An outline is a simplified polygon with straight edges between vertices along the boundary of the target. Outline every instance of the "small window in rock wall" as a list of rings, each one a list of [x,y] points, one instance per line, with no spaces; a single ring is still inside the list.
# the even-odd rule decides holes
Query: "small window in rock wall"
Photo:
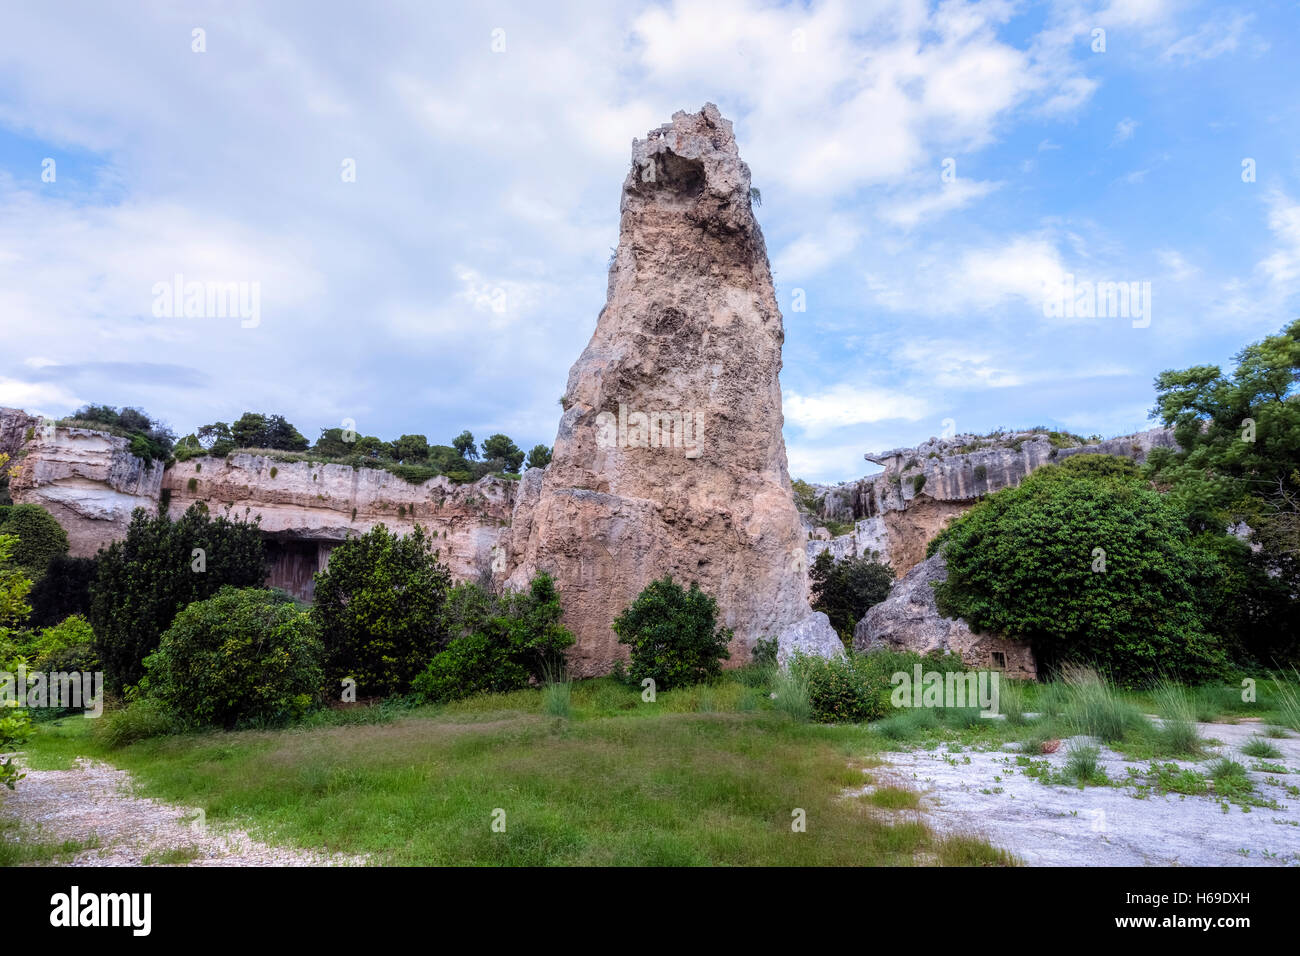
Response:
[[[991,653],[992,665],[999,670],[1006,670],[1006,656],[1004,652],[999,652],[995,651]]]

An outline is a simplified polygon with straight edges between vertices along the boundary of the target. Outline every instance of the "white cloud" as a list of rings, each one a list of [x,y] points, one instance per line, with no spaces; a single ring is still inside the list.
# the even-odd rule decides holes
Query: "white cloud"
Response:
[[[879,213],[880,217],[893,224],[905,228],[911,228],[922,222],[962,208],[1000,188],[1003,183],[974,181],[960,178],[952,182],[943,184],[937,190],[886,206]]]
[[[810,433],[821,433],[834,428],[895,419],[918,420],[928,413],[928,403],[918,396],[875,386],[839,383],[815,395],[804,395],[791,390],[784,393],[783,406],[787,420]]]
[[[1183,37],[1168,46],[1161,55],[1163,60],[1186,64],[1211,59],[1237,51],[1241,45],[1248,26],[1253,19],[1251,15],[1238,14],[1231,17],[1216,17],[1207,21],[1194,33]]]
[[[1112,147],[1119,145],[1130,139],[1139,125],[1139,122],[1130,117],[1126,117],[1117,123],[1111,142]]]

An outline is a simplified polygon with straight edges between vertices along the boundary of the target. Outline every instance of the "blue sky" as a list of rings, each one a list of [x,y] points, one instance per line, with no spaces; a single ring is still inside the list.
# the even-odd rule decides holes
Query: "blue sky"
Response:
[[[1149,427],[1153,377],[1164,368],[1218,362],[1296,317],[1300,293],[1300,15],[1291,3],[1215,4],[1128,0],[1052,3],[753,3],[427,4],[221,3],[138,3],[127,16],[91,2],[9,6],[0,57],[0,403],[60,416],[86,401],[141,405],[181,432],[252,409],[283,413],[310,437],[349,418],[366,434],[423,433],[442,443],[466,427],[480,437],[503,430],[524,447],[553,442],[567,370],[587,342],[602,304],[631,139],[711,100],[732,120],[755,184],[787,332],[782,383],[791,474],[831,482],[870,472],[862,452],[925,441],[951,419],[959,432],[1044,424],[1109,436]],[[262,311],[256,328],[229,317],[155,317],[153,287],[178,273],[193,281],[258,283]],[[1150,282],[1152,319],[1045,317],[1043,292],[1067,273],[1092,282]],[[55,160],[55,181],[41,181],[44,159]],[[356,182],[340,176],[346,159],[355,160]],[[1242,181],[1244,159],[1254,160],[1255,181]]]

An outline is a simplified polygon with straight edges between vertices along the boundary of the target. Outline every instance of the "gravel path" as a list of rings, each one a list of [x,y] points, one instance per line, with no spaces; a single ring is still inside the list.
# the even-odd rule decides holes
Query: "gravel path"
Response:
[[[200,811],[135,796],[131,775],[101,762],[82,759],[75,770],[28,771],[15,790],[0,796],[0,816],[18,820],[18,838],[50,843],[73,841],[91,847],[77,853],[69,863],[74,866],[186,865],[191,866],[298,866],[365,865],[366,859],[269,846],[236,829],[205,824]]]
[[[1198,762],[1157,760],[1202,772],[1215,756],[1224,755],[1247,767],[1258,797],[1275,802],[1279,808],[1228,804],[1227,810],[1213,794],[1194,796],[1141,790],[1151,760],[1131,761],[1104,747],[1098,762],[1110,779],[1123,785],[1077,787],[1045,784],[1025,774],[1013,750],[948,752],[943,749],[882,754],[888,764],[869,771],[876,785],[894,785],[920,791],[926,819],[937,831],[979,835],[1014,854],[1027,865],[1098,866],[1185,866],[1300,865],[1300,799],[1286,789],[1300,784],[1300,737],[1269,740],[1284,756],[1262,762],[1286,767],[1287,773],[1253,769],[1262,761],[1242,755],[1239,747],[1264,728],[1257,723],[1197,725],[1201,736],[1223,742],[1211,750],[1212,757]],[[1068,740],[1053,754],[1032,758],[1059,770],[1067,759]],[[1141,779],[1130,782],[1128,767],[1141,771]]]

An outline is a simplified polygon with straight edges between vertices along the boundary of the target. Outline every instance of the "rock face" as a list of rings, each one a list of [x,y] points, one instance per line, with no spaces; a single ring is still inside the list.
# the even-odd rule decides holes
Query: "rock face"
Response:
[[[20,448],[19,472],[10,482],[10,494],[15,502],[37,504],[49,511],[67,532],[71,556],[93,556],[99,548],[123,536],[136,507],[157,508],[164,466],[159,460],[148,464],[130,453],[128,440],[102,432],[83,428],[47,427],[37,425]]]
[[[813,612],[783,629],[778,636],[777,663],[784,668],[796,653],[827,658],[845,657],[844,644],[830,623],[828,616],[821,612]]]
[[[611,629],[611,621],[652,579],[669,573],[682,582],[696,581],[718,600],[722,623],[734,629],[733,661],[746,660],[757,637],[773,636],[808,614],[804,539],[788,478],[778,380],[783,334],[762,234],[751,210],[749,168],[740,160],[730,124],[710,103],[698,113],[682,113],[633,144],[632,167],[623,186],[619,245],[609,274],[608,297],[590,342],[571,370],[551,465],[531,498],[526,493],[515,518],[513,586],[522,586],[537,569],[554,574],[566,606],[565,622],[578,638],[570,662],[578,675],[604,673],[624,652]]]
[[[998,669],[1014,677],[1035,677],[1036,667],[1032,651],[1027,644],[994,635],[976,635],[963,619],[942,617],[937,607],[933,586],[947,579],[947,570],[942,556],[937,554],[914,566],[904,577],[895,582],[885,600],[869,609],[855,629],[853,643],[856,650],[865,651],[881,647],[924,654],[933,651],[956,653],[971,667]]]
[[[315,462],[280,462],[268,457],[242,453],[223,458],[203,457],[177,463],[164,474],[163,487],[169,499],[169,513],[177,518],[196,501],[204,501],[213,512],[260,517],[272,566],[268,583],[310,600],[312,593],[312,573],[327,565],[330,550],[350,535],[361,534],[380,523],[401,534],[408,534],[418,524],[435,537],[434,545],[456,579],[484,579],[505,572],[508,524],[514,507],[516,483],[488,475],[474,483],[458,485],[442,475],[415,485],[385,470]]]
[[[969,509],[983,496],[1018,484],[1034,470],[1079,454],[1107,454],[1128,457],[1140,463],[1154,447],[1176,447],[1171,429],[1160,428],[1090,444],[1082,443],[1071,437],[1041,431],[1011,432],[993,436],[957,435],[950,439],[932,439],[918,446],[865,455],[867,460],[883,465],[885,471],[853,483],[816,489],[821,493],[820,519],[854,523],[853,532],[827,540],[809,540],[806,545],[809,565],[822,550],[829,550],[838,558],[867,555],[875,551],[901,575],[925,559],[926,544],[953,518]]]
[[[152,512],[165,500],[170,516],[178,517],[195,502],[204,502],[213,513],[260,518],[271,566],[267,583],[310,600],[314,572],[327,565],[329,552],[351,534],[361,534],[380,522],[399,533],[409,533],[418,523],[435,538],[434,545],[455,579],[503,579],[507,570],[507,539],[519,483],[487,476],[472,484],[458,485],[441,476],[416,485],[384,470],[314,462],[280,462],[260,455],[234,454],[226,458],[202,457],[164,467],[162,462],[147,463],[130,453],[127,440],[96,430],[43,425],[40,419],[12,409],[0,410],[0,440],[20,467],[9,488],[14,500],[44,506],[67,531],[73,556],[92,556],[101,547],[125,536],[133,510],[142,507]],[[535,485],[542,472],[534,469],[529,480]]]

